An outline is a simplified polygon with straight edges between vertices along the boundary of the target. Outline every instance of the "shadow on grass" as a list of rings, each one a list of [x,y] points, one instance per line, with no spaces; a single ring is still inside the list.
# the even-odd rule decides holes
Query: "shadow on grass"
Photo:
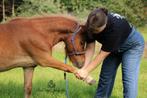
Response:
[[[31,98],[59,98],[58,95],[59,94],[63,93],[63,95],[65,91],[63,87],[56,87],[55,84],[50,81],[49,82],[45,81],[41,81],[42,80],[38,81],[35,81],[33,84],[32,94]],[[15,82],[10,81],[7,83],[0,83],[0,98],[23,98],[24,94],[24,91],[23,84],[13,83]],[[59,85],[59,83],[57,82],[55,83]],[[41,97],[45,95],[47,97]]]
[[[64,80],[56,81],[58,80],[50,80],[47,82],[38,81],[34,84],[33,91],[33,97],[36,98],[40,98],[37,95],[45,94],[43,95],[47,96],[52,96],[50,97],[42,97],[45,98],[66,98],[66,85]],[[74,81],[70,81],[69,79],[69,92],[70,98],[93,98],[93,97],[95,93],[95,87],[93,86],[86,86],[79,84],[77,83],[79,82]]]

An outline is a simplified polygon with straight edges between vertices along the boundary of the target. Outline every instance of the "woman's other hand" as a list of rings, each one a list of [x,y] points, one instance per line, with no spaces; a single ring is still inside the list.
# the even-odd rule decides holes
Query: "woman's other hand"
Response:
[[[75,71],[75,75],[78,79],[85,80],[87,78],[88,74],[89,73],[85,70],[81,69],[79,71],[78,69],[76,73]]]

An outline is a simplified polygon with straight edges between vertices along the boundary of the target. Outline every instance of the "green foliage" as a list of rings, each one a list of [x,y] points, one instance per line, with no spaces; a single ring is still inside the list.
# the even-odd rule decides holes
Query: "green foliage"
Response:
[[[52,13],[62,12],[63,11],[59,8],[57,3],[53,3],[53,0],[23,0],[22,6],[21,4],[17,10],[17,16],[27,16],[38,15]]]
[[[116,12],[126,17],[130,22],[136,26],[140,26],[146,24],[147,24],[147,16],[145,11],[146,5],[147,5],[146,0],[23,0],[23,2],[16,10],[16,15],[19,16],[30,16],[54,13],[60,13],[67,12],[75,15],[80,17],[78,18],[87,19],[84,17],[87,17],[91,10],[97,7],[104,7],[108,9],[109,11]]]
[[[127,19],[137,26],[139,26],[147,23],[147,16],[145,15],[144,2],[146,1],[136,0],[54,0],[54,2],[59,2],[61,4],[60,7],[65,9],[69,12],[72,13],[70,12],[74,13],[79,14],[84,11],[87,10],[89,10],[90,13],[90,10],[95,8],[98,7],[104,7],[113,12],[116,12],[127,17]]]
[[[54,0],[54,2],[59,2],[61,5],[60,4],[61,8],[65,8],[68,12],[74,12],[78,14],[82,11],[89,10],[95,8],[96,6],[100,6],[101,4],[100,5],[99,1],[95,0]]]

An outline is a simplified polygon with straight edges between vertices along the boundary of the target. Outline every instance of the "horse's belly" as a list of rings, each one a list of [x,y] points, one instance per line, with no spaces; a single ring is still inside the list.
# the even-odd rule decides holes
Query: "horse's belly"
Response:
[[[0,72],[3,71],[5,71],[13,68],[20,67],[26,67],[35,66],[35,64],[34,60],[29,57],[18,57],[20,58],[16,58],[12,60],[9,59],[1,61],[0,59]]]

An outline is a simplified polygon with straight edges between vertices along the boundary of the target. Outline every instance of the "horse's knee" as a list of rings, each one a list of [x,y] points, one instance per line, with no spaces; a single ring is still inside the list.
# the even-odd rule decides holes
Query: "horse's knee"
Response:
[[[26,86],[24,89],[26,94],[30,95],[32,91],[32,86]]]

